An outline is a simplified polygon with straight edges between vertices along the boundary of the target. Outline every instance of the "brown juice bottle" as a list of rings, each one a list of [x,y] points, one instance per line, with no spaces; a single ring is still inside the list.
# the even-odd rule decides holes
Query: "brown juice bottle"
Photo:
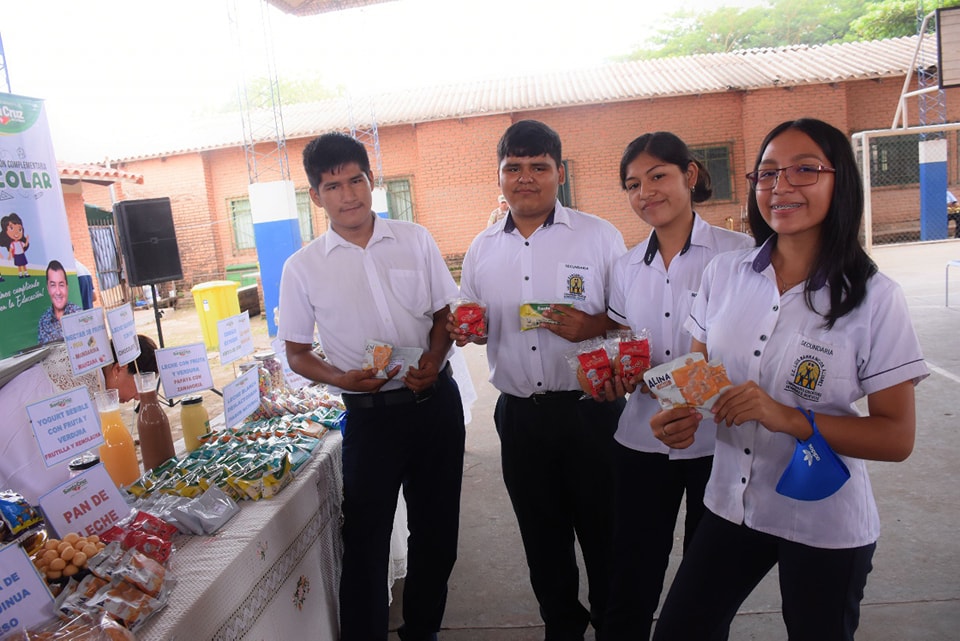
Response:
[[[156,372],[143,372],[135,375],[137,387],[140,397],[140,410],[137,417],[137,429],[139,437],[143,466],[145,471],[153,470],[169,459],[175,456],[173,441],[168,419],[157,397]]]

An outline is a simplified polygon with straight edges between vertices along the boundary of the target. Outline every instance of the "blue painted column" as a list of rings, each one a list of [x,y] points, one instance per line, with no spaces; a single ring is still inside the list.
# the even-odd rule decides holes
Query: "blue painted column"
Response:
[[[946,238],[948,224],[946,208],[947,174],[947,141],[943,139],[919,141],[920,215],[920,240],[937,240]]]
[[[249,189],[252,218],[262,286],[269,336],[277,335],[276,311],[279,304],[279,286],[284,264],[288,257],[301,248],[302,240],[300,232],[294,185],[292,181],[274,181],[250,184]]]

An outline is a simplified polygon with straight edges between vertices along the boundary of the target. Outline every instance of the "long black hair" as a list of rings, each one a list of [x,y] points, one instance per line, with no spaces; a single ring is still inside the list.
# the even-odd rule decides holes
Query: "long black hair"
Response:
[[[866,297],[866,282],[878,269],[860,244],[859,235],[863,212],[864,200],[861,177],[852,147],[847,137],[832,125],[816,119],[804,118],[782,123],[769,132],[762,143],[753,168],[758,169],[765,150],[771,141],[786,130],[795,129],[805,134],[817,144],[835,170],[833,191],[829,207],[820,229],[819,247],[805,285],[805,298],[808,308],[817,312],[813,304],[813,282],[824,282],[830,287],[830,308],[824,315],[825,325],[829,330],[842,317],[857,308]],[[755,188],[751,187],[748,198],[748,215],[750,227],[758,247],[775,233],[763,218],[758,207]]]

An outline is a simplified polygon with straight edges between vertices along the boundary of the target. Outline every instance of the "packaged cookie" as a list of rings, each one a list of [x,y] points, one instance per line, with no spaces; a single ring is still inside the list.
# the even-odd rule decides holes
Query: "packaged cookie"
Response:
[[[487,333],[486,306],[481,303],[459,299],[450,304],[451,311],[455,319],[456,325],[469,337],[485,337]]]
[[[671,409],[677,407],[694,407],[707,412],[712,407],[720,393],[731,384],[722,364],[706,361],[701,353],[693,352],[648,370],[643,378],[664,409]]]
[[[520,325],[521,331],[535,329],[547,324],[556,324],[556,321],[549,319],[542,314],[552,307],[573,307],[571,303],[555,302],[532,301],[530,302],[525,302],[519,307]]]
[[[636,332],[629,329],[613,330],[607,332],[608,346],[610,350],[615,374],[623,378],[640,380],[644,372],[650,368],[650,343],[646,328]]]
[[[585,393],[591,396],[599,396],[604,388],[604,384],[613,378],[613,367],[605,343],[602,339],[591,339],[577,344],[577,348],[573,354],[568,356],[568,360],[575,369],[577,374],[578,382]]]
[[[363,370],[374,369],[377,378],[386,378],[388,373],[393,350],[393,346],[387,343],[371,339],[367,339],[365,346],[363,360],[361,366]]]

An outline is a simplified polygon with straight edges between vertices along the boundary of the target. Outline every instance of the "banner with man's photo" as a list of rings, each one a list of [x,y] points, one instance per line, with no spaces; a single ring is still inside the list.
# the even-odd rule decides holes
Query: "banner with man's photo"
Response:
[[[0,358],[4,358],[49,339],[50,318],[78,310],[81,301],[67,218],[55,155],[43,100],[0,93]],[[48,270],[51,284],[48,289]]]

